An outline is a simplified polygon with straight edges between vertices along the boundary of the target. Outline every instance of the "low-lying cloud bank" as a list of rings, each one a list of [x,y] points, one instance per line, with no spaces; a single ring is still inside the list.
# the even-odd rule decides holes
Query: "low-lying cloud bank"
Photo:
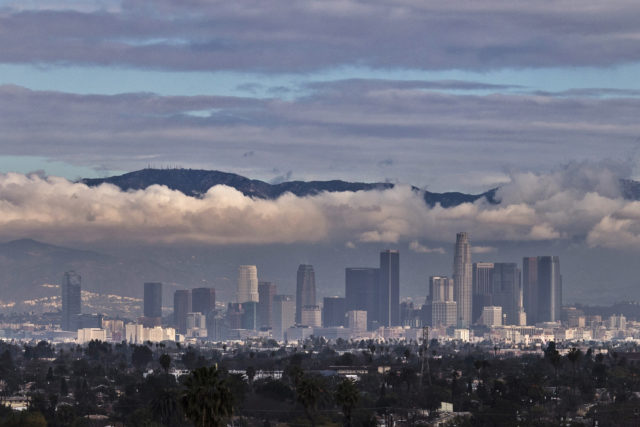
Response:
[[[149,243],[198,242],[215,244],[321,243],[395,242],[412,241],[415,250],[422,252],[439,251],[423,245],[419,241],[450,242],[457,231],[468,230],[475,241],[526,241],[559,239],[596,246],[618,248],[640,248],[640,202],[624,200],[619,189],[620,167],[616,165],[576,164],[548,173],[512,173],[510,182],[499,190],[500,205],[492,205],[484,201],[447,208],[426,206],[420,195],[406,185],[385,191],[324,193],[309,198],[287,194],[275,200],[250,199],[231,187],[213,186],[201,200],[161,186],[152,186],[144,190],[124,192],[109,184],[93,188],[61,178],[14,174],[0,175],[0,238],[32,237],[54,241],[120,241]]]

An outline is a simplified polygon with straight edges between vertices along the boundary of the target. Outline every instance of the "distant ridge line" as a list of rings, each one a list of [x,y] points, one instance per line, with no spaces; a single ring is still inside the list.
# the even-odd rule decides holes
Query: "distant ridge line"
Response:
[[[247,196],[262,199],[275,199],[288,192],[300,197],[316,195],[322,192],[331,192],[387,190],[394,188],[395,184],[386,182],[365,183],[361,182],[349,182],[341,180],[317,181],[289,181],[276,184],[272,184],[259,180],[250,179],[234,173],[211,170],[172,168],[161,169],[148,168],[120,175],[103,178],[87,178],[79,181],[92,187],[107,183],[115,185],[124,191],[144,189],[154,184],[164,185],[173,190],[179,191],[186,195],[194,197],[201,197],[212,187],[216,185],[226,185],[234,188]],[[413,186],[414,191],[422,193],[426,204],[432,207],[438,204],[445,208],[476,201],[482,198],[493,204],[500,203],[495,199],[497,187],[481,194],[468,194],[457,192],[436,193],[423,190]]]

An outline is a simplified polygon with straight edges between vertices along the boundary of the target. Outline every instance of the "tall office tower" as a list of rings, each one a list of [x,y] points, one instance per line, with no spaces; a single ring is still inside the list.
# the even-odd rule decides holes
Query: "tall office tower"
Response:
[[[272,313],[273,299],[276,294],[276,285],[272,282],[260,281],[258,287],[259,296],[258,315],[259,328],[272,328]]]
[[[61,289],[62,291],[62,310],[61,329],[67,331],[78,331],[78,317],[81,313],[81,276],[74,271],[68,271],[63,276]]]
[[[471,249],[467,233],[462,232],[456,234],[456,239],[453,268],[454,294],[457,305],[457,326],[461,328],[466,328],[471,324],[472,312],[472,274]]]
[[[377,315],[377,319],[382,326],[397,326],[400,324],[399,311],[399,306],[400,302],[399,297],[400,293],[399,284],[399,252],[396,250],[386,250],[380,253],[379,293],[379,310]]]
[[[255,265],[241,265],[238,269],[237,296],[237,302],[242,303],[250,301],[259,302],[257,268]]]
[[[342,297],[333,296],[335,297],[325,297],[323,300],[323,309],[322,313],[323,323],[322,321],[324,327],[332,327],[345,326],[346,322],[345,320],[346,310],[346,299]]]
[[[176,290],[174,294],[174,325],[177,332],[183,335],[187,333],[187,315],[192,312],[192,290]]]
[[[162,322],[162,283],[152,282],[144,283],[144,308],[143,312],[144,316],[143,322],[146,327],[161,326]]]
[[[516,263],[495,263],[493,270],[493,292],[492,305],[502,307],[502,314],[506,317],[506,321],[502,324],[511,325],[519,325],[520,322],[519,317],[521,309],[520,304],[521,286],[520,271]]]
[[[538,317],[537,322],[554,322],[560,320],[562,301],[562,278],[560,271],[559,256],[541,256],[537,258],[538,270]]]
[[[523,298],[524,310],[526,311],[528,320],[530,324],[535,324],[539,322],[538,287],[538,257],[524,257],[522,266]]]
[[[205,287],[203,288],[195,288],[191,290],[192,300],[192,312],[198,312],[206,316],[215,310],[216,299],[215,288]]]
[[[486,262],[479,262],[477,263],[473,263],[472,276],[473,291],[472,294],[472,320],[475,324],[480,321],[480,317],[483,312],[483,307],[493,305],[492,299],[493,289],[493,280],[492,276],[493,272],[494,264]]]
[[[301,264],[298,268],[297,273],[296,300],[296,323],[300,323],[302,319],[302,310],[304,306],[316,306],[316,294],[315,273],[312,265]]]
[[[273,307],[272,316],[273,326],[272,335],[276,340],[280,341],[284,339],[284,331],[295,324],[296,302],[293,296],[289,295],[275,295],[273,301]]]
[[[371,328],[375,321],[379,321],[379,311],[380,307],[379,290],[380,270],[376,268],[345,268],[345,311],[358,310],[364,310],[368,312],[367,317],[369,324]]]

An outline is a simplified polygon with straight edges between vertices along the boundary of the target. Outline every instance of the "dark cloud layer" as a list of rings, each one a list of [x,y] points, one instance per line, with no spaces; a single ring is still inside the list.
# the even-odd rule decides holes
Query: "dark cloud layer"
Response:
[[[133,170],[149,165],[173,165],[228,170],[270,180],[277,177],[272,170],[295,171],[297,179],[326,178],[377,180],[387,178],[440,191],[449,190],[478,191],[508,180],[510,170],[543,170],[578,159],[593,160],[607,158],[634,162],[640,128],[636,121],[640,99],[626,98],[559,97],[523,94],[461,95],[441,93],[402,83],[367,81],[343,89],[343,82],[319,85],[310,95],[292,100],[241,98],[214,96],[161,96],[143,93],[106,96],[33,91],[14,86],[0,86],[0,113],[1,141],[4,155],[38,155],[79,165],[90,165],[115,170]]]
[[[606,66],[637,61],[640,57],[640,46],[638,42],[640,3],[627,0],[604,2],[599,1],[511,2],[492,0],[480,2],[457,0],[442,2],[414,0],[384,1],[331,0],[327,1],[280,0],[264,1],[221,1],[125,0],[120,8],[91,11],[6,9],[0,12],[0,61],[7,63],[33,63],[121,65],[145,68],[180,70],[304,71],[344,65],[430,69],[451,69],[456,68],[482,70],[509,67]]]

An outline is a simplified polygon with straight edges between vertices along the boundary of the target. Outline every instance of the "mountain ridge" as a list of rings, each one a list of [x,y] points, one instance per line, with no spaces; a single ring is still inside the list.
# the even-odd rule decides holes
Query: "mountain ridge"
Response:
[[[396,184],[385,182],[366,183],[362,182],[351,182],[340,180],[318,181],[290,181],[274,184],[252,179],[233,173],[214,170],[190,169],[154,169],[148,168],[120,175],[103,178],[83,179],[79,181],[91,187],[107,183],[115,185],[124,191],[144,189],[155,184],[164,185],[173,190],[179,191],[186,195],[194,197],[202,197],[208,189],[216,185],[226,185],[234,188],[247,196],[263,199],[274,199],[288,192],[300,197],[311,196],[324,192],[387,190],[394,188]],[[426,204],[432,207],[438,204],[444,207],[451,207],[485,198],[489,203],[498,204],[496,197],[497,187],[480,194],[469,194],[458,192],[450,192],[438,193],[424,190],[412,185],[414,191],[422,193]]]

